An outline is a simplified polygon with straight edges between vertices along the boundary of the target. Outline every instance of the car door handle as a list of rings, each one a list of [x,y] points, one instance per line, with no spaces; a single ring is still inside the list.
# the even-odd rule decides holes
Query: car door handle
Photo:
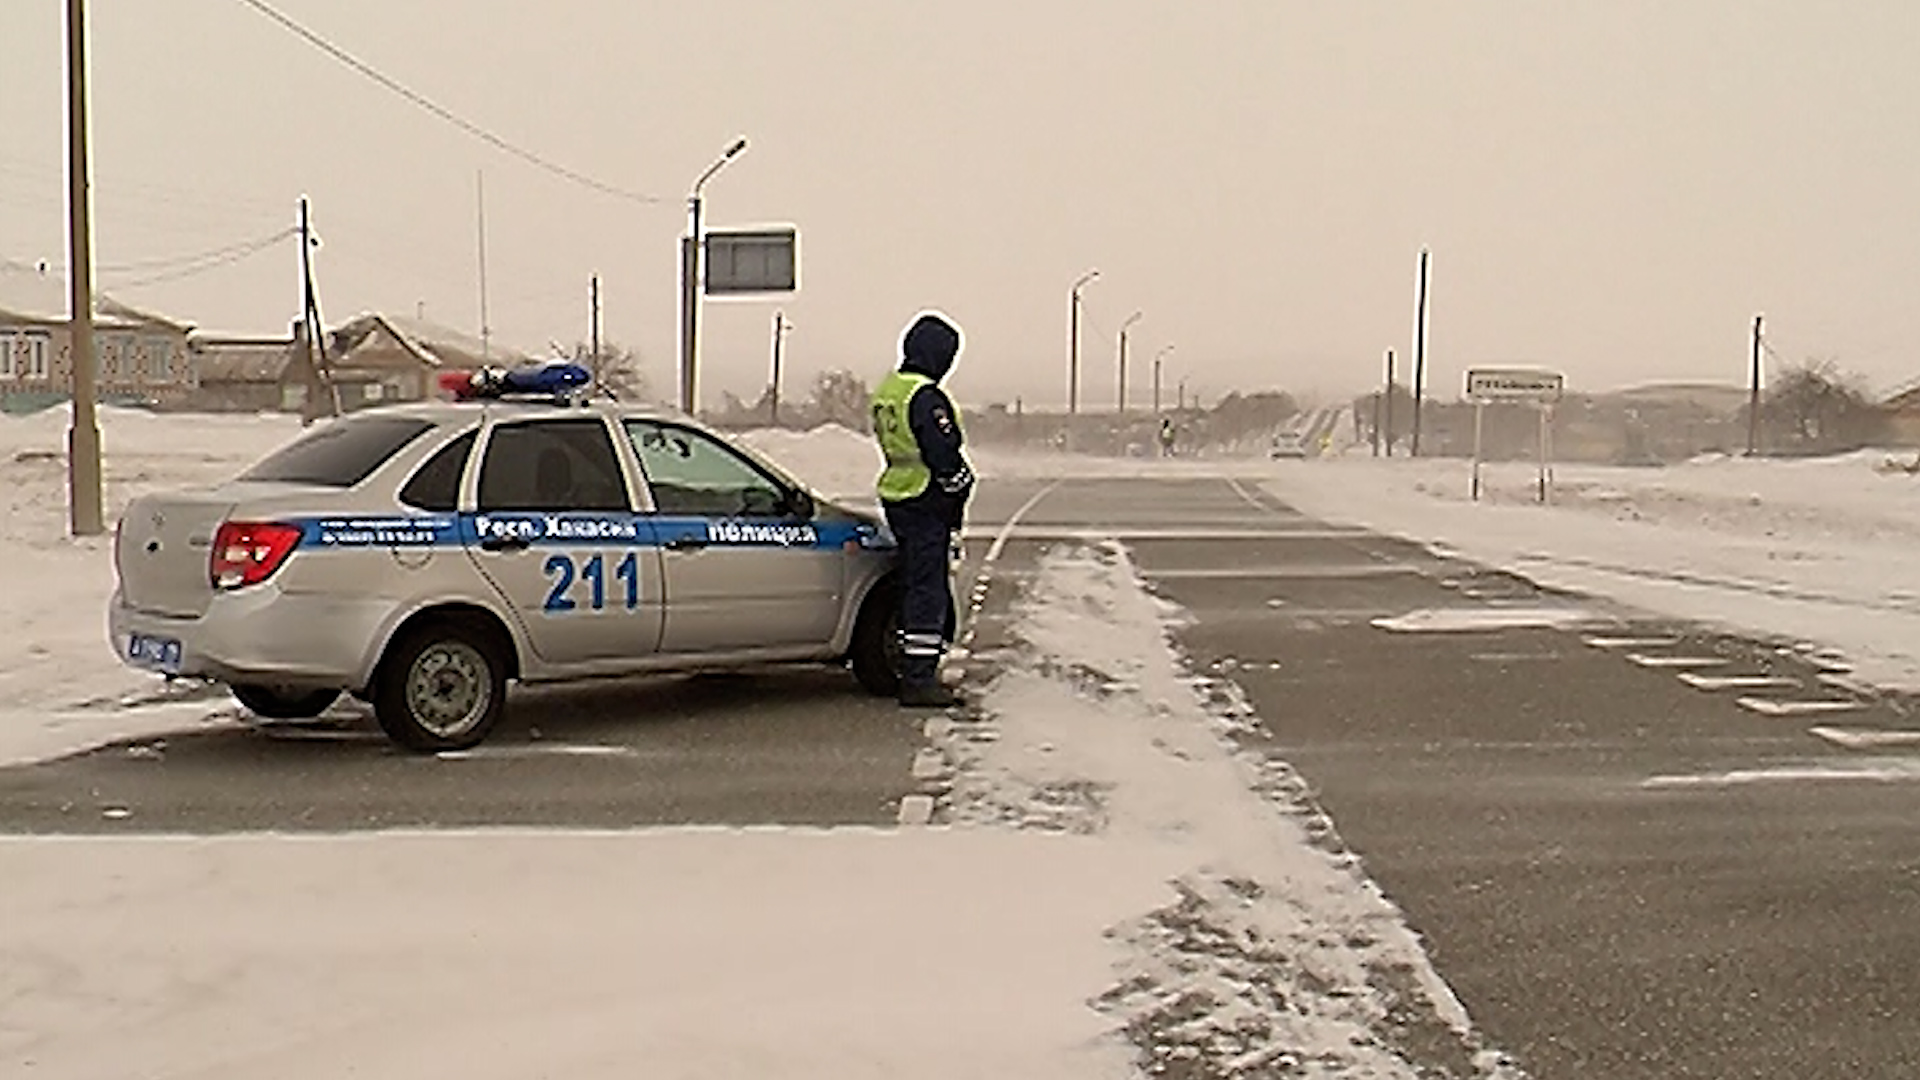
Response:
[[[669,541],[664,546],[667,551],[687,551],[704,549],[709,546],[709,541],[705,537],[687,536],[682,536]]]
[[[483,550],[491,552],[505,552],[525,550],[530,547],[530,541],[523,537],[516,537],[491,536],[483,539],[480,544]]]

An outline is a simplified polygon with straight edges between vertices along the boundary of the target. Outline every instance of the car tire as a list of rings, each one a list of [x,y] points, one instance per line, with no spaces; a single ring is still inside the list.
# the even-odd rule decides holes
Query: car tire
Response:
[[[231,693],[239,703],[258,717],[274,720],[302,720],[316,718],[336,701],[340,692],[335,689],[307,690],[248,684],[230,685]]]
[[[506,692],[506,660],[497,637],[464,623],[438,620],[408,629],[389,647],[373,683],[372,696],[376,721],[392,741],[407,749],[422,753],[471,748],[484,741],[504,711]]]
[[[888,579],[875,585],[867,594],[855,623],[850,644],[849,659],[854,676],[863,688],[875,696],[894,697],[898,695],[900,662],[899,641],[899,593],[896,585]]]

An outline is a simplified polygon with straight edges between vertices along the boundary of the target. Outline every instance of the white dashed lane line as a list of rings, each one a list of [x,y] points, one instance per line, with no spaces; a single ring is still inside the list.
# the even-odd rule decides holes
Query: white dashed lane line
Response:
[[[1797,687],[1801,685],[1799,680],[1790,677],[1761,675],[1704,675],[1689,671],[1677,672],[1677,678],[1698,689],[1709,691],[1733,689],[1757,689]]]

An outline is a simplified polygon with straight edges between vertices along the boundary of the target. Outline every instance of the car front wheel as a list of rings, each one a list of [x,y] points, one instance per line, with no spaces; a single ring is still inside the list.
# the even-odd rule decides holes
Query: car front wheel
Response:
[[[884,582],[870,590],[857,617],[850,646],[849,659],[853,673],[862,687],[875,696],[892,697],[898,694],[901,653],[898,629],[899,596],[892,582]]]
[[[374,711],[381,728],[393,741],[410,750],[428,752],[470,748],[482,742],[503,714],[506,694],[506,666],[499,646],[491,636],[456,622],[432,622],[407,631],[391,648],[372,687]]]
[[[314,690],[243,684],[230,686],[230,690],[237,701],[254,714],[264,719],[281,720],[313,719],[332,705],[339,695],[339,691],[332,689]]]

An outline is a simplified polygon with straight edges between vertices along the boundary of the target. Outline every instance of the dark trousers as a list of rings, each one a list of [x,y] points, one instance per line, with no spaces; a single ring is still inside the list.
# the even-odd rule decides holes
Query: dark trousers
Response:
[[[884,507],[889,525],[899,546],[901,594],[899,618],[903,659],[901,675],[903,684],[928,685],[937,681],[938,663],[954,630],[949,565],[952,531],[944,517],[932,509],[912,502],[888,503]]]

